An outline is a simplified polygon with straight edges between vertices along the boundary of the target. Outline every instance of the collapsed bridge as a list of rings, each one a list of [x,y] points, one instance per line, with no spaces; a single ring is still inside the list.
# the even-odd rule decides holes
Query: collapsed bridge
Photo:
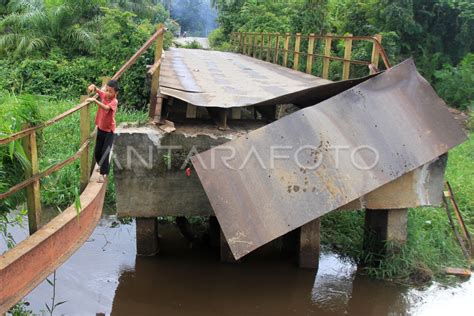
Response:
[[[441,205],[447,151],[465,140],[466,136],[443,102],[417,71],[412,60],[366,77],[335,82],[240,54],[200,50],[170,49],[162,61],[156,108],[150,112],[157,124],[143,127],[126,127],[120,130],[114,150],[118,163],[114,169],[117,187],[117,207],[119,215],[137,217],[137,249],[140,254],[154,254],[159,250],[156,216],[211,216],[211,226],[219,225],[221,232],[221,256],[223,260],[238,259],[279,237],[299,233],[300,266],[317,267],[319,244],[319,218],[330,211],[367,209],[366,222],[381,232],[381,238],[402,243],[406,240],[407,207]],[[348,153],[337,161],[329,153],[335,149],[346,148]],[[130,146],[134,147],[135,159],[131,160]],[[196,172],[184,172],[190,165]]]
[[[440,205],[448,150],[467,138],[449,114],[444,103],[416,70],[410,59],[392,69],[380,43],[381,36],[370,37],[262,34],[248,33],[236,34],[238,51],[267,61],[265,62],[239,54],[205,51],[172,50],[162,57],[164,27],[159,26],[157,31],[111,78],[118,79],[155,42],[155,62],[147,72],[151,76],[150,123],[146,126],[123,126],[118,132],[114,151],[117,210],[119,215],[136,217],[137,227],[137,253],[150,256],[159,252],[157,216],[175,216],[186,234],[186,216],[209,216],[211,243],[220,245],[222,261],[233,261],[274,240],[281,240],[281,247],[299,251],[299,266],[313,268],[318,266],[320,216],[332,211],[366,209],[366,228],[373,229],[381,240],[402,243],[406,241],[407,207]],[[69,110],[37,126],[29,127],[0,139],[1,146],[21,139],[31,165],[25,172],[25,179],[0,195],[1,200],[26,188],[30,236],[0,256],[0,284],[10,285],[0,288],[0,314],[5,312],[66,261],[88,238],[100,219],[107,184],[98,182],[88,153],[96,131],[90,132],[90,101],[82,101]],[[39,169],[36,136],[37,132],[75,113],[80,113],[81,148],[68,158],[44,170]],[[40,180],[80,159],[80,181],[81,193],[76,202],[48,223],[41,220]],[[351,60],[352,44],[356,39],[373,43],[371,62]],[[372,76],[349,80],[352,64],[368,66]],[[342,62],[342,82],[328,81],[331,61]],[[332,40],[344,41],[344,57],[331,55]],[[311,75],[318,66],[313,63],[316,57],[322,57],[322,79]],[[328,154],[333,149],[352,152],[349,156],[332,156]],[[383,74],[377,71],[380,55],[387,70]],[[299,72],[304,65],[307,74]],[[275,149],[287,151],[275,154]],[[306,44],[307,53],[300,49]]]

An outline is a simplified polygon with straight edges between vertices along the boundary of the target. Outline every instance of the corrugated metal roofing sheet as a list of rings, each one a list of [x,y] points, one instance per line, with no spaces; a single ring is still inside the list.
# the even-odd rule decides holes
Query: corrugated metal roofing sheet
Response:
[[[377,76],[318,104],[296,112],[277,121],[230,142],[194,156],[192,161],[218,219],[232,252],[237,259],[272,240],[368,193],[431,161],[465,140],[466,136],[433,89],[417,71],[411,59]],[[378,156],[378,163],[367,171],[363,169],[371,165]],[[335,152],[339,152],[339,158],[335,158]],[[284,154],[290,159],[282,159]]]

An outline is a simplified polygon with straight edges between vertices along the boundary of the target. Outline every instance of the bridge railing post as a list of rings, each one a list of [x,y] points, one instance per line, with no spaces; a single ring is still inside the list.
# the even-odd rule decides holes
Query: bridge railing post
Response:
[[[30,236],[40,228],[41,220],[41,211],[40,179],[35,181],[26,187],[27,202],[28,218],[29,230]],[[36,132],[33,132],[23,138],[23,149],[28,160],[29,160],[30,164],[25,170],[25,176],[27,180],[38,173],[39,173],[39,165],[37,149]],[[23,127],[26,128],[30,127],[30,124]]]
[[[257,58],[258,44],[258,33],[254,33],[254,38],[253,49],[254,47],[253,54],[253,58]]]
[[[288,56],[289,44],[291,36],[290,33],[286,33],[285,35],[284,50],[283,58],[283,62],[282,66],[286,67],[287,65],[288,60]]]
[[[150,98],[150,104],[149,117],[155,121],[155,122],[159,122],[161,119],[162,104],[158,100],[159,81],[161,65],[159,65],[155,72],[152,75],[151,81]],[[164,39],[164,33],[162,33],[156,40],[155,52],[154,63],[159,63],[162,57]],[[161,23],[157,25],[157,30],[161,29],[164,25]]]
[[[293,68],[294,70],[298,70],[299,68],[300,50],[301,38],[301,33],[296,33],[295,43],[294,52],[294,57]]]
[[[345,45],[344,58],[345,60],[343,64],[343,70],[342,79],[345,80],[349,79],[350,73],[350,68],[351,62],[350,62],[352,55],[352,34],[348,34],[346,35],[350,37],[345,39]]]
[[[312,34],[309,34],[308,45],[307,58],[306,69],[306,73],[311,74],[313,65],[314,53],[315,34],[314,33],[310,33]]]
[[[254,38],[253,33],[248,33],[249,37],[249,42],[247,55],[250,56],[252,55],[253,50],[253,46]]]
[[[244,38],[244,33],[238,33],[238,52],[242,52],[242,49],[244,41],[243,42]]]
[[[324,79],[328,79],[329,75],[330,58],[329,57],[331,56],[331,52],[332,38],[330,37],[326,37],[325,39],[324,54],[323,65],[322,76]],[[332,34],[328,32],[326,36],[332,36]]]
[[[270,51],[272,39],[272,34],[268,34],[267,40],[267,44],[265,48],[266,50],[266,59],[265,59],[268,63],[270,60]]]
[[[275,51],[274,56],[273,63],[278,64],[279,52],[280,46],[279,42],[280,38],[280,34],[278,33],[276,34],[275,47]]]
[[[89,158],[89,146],[87,146],[82,152],[80,156],[80,193],[84,190],[87,185],[89,181],[91,164]],[[91,106],[87,105],[80,109],[80,140],[81,146],[89,138],[90,134],[90,126],[91,118],[90,111],[90,107]],[[81,103],[85,101],[89,97],[86,95],[84,95],[79,98]]]
[[[378,48],[375,42],[373,44],[371,60],[371,64],[375,67],[375,69],[371,68],[370,70],[370,74],[372,74],[376,72],[376,69],[378,69],[379,59],[380,53]],[[380,34],[378,34],[374,36],[378,41],[380,44],[382,40],[382,35]]]

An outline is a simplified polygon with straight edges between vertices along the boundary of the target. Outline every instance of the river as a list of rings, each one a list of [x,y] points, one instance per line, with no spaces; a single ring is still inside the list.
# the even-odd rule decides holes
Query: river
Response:
[[[238,264],[220,264],[216,253],[204,244],[196,244],[192,247],[179,233],[173,224],[163,224],[160,231],[162,242],[161,254],[156,257],[136,257],[135,232],[135,223],[122,224],[113,216],[104,216],[88,241],[64,264],[56,272],[56,302],[66,301],[55,309],[54,315],[92,315],[101,314],[126,315],[355,315],[471,315],[474,305],[474,280],[460,281],[448,286],[436,283],[423,288],[412,288],[367,278],[356,273],[356,266],[332,253],[321,254],[319,271],[298,269],[294,263],[271,251],[263,251]],[[45,280],[25,298],[34,314],[48,314],[45,304],[51,305],[53,287]],[[24,228],[14,227],[12,231],[17,241],[25,238],[28,231]]]

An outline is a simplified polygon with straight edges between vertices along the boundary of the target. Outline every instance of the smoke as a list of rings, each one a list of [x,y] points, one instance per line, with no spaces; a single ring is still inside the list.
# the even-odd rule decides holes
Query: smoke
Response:
[[[173,0],[171,4],[171,17],[177,21],[181,26],[182,32],[186,31],[189,36],[207,37],[209,33],[217,27],[217,10],[211,6],[211,0]]]

